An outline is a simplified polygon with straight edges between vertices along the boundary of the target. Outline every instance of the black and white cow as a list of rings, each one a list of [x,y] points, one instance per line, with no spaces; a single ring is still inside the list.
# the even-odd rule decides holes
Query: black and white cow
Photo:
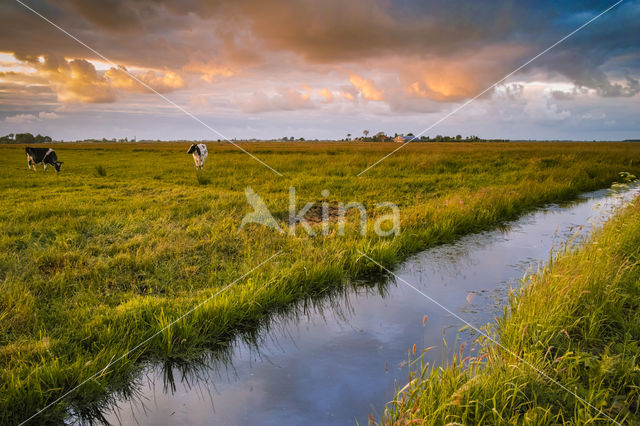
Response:
[[[197,169],[201,169],[204,167],[204,163],[208,155],[208,151],[206,145],[201,143],[197,144],[193,143],[190,147],[187,153],[192,154],[194,159],[195,165]]]
[[[43,164],[44,170],[46,170],[47,165],[53,166],[59,173],[62,162],[59,162],[56,154],[54,150],[50,148],[41,148],[25,147],[28,165],[29,170],[33,165],[33,170],[36,171],[36,164]]]

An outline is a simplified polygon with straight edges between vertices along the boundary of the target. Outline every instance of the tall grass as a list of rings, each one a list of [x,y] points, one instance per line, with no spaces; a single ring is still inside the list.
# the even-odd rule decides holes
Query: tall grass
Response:
[[[197,172],[196,173],[196,177],[198,184],[202,186],[207,185],[211,183],[211,178],[207,175],[205,174],[201,171]]]
[[[96,176],[105,177],[107,174],[106,167],[101,164],[97,164],[95,167],[95,172]]]
[[[579,249],[567,249],[537,274],[530,277],[519,292],[511,296],[509,305],[495,330],[502,348],[486,340],[476,344],[477,353],[463,358],[462,352],[442,368],[434,369],[416,359],[410,382],[387,407],[383,423],[402,424],[413,422],[424,424],[603,424],[640,424],[640,198]],[[549,379],[536,372],[534,368],[545,373]]]
[[[99,371],[175,319],[279,250],[284,252],[127,357],[41,415],[42,421],[60,422],[69,406],[81,412],[102,396],[121,388],[142,360],[188,360],[225,344],[239,331],[249,329],[268,315],[308,296],[325,294],[344,285],[344,279],[377,272],[375,266],[358,255],[363,250],[389,268],[419,250],[471,232],[493,227],[544,203],[570,199],[582,192],[611,185],[620,170],[640,173],[640,144],[411,144],[359,178],[354,176],[394,147],[390,144],[251,144],[244,147],[284,174],[283,179],[229,145],[209,143],[207,185],[194,184],[192,162],[181,144],[137,144],[65,144],[55,148],[65,167],[57,177],[25,170],[21,147],[0,147],[0,190],[4,205],[0,216],[0,423],[17,423]],[[243,192],[248,185],[259,195],[286,229],[290,186],[295,186],[298,206],[318,200],[323,189],[330,190],[330,201],[361,202],[370,209],[370,232],[377,202],[390,201],[401,208],[401,232],[397,237],[360,236],[357,216],[349,217],[344,238],[335,232],[311,237],[300,231],[294,238],[254,224],[238,230],[243,216],[251,210]],[[109,180],[95,176],[95,166],[100,164],[109,170]]]

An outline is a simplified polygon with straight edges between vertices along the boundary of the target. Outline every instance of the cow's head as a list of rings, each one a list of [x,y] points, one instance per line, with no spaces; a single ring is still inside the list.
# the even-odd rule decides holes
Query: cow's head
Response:
[[[194,144],[196,143],[192,144],[187,152],[189,154],[193,154],[194,152],[199,154],[199,149],[197,145],[198,144]]]
[[[54,166],[56,170],[56,172],[59,172],[61,167],[61,164],[63,164],[63,162],[57,162],[57,160],[54,164]]]

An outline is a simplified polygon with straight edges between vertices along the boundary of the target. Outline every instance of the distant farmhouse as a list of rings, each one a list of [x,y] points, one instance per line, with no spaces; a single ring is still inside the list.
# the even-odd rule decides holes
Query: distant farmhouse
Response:
[[[419,140],[414,134],[412,133],[408,133],[405,135],[399,134],[401,135],[396,134],[396,135],[393,139],[394,142],[399,143],[403,143],[411,141]],[[425,140],[424,139],[424,137],[423,136],[420,140]]]

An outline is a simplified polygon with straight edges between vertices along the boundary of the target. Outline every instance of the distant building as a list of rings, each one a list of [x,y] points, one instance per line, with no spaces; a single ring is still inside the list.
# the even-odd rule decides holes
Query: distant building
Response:
[[[397,143],[402,143],[406,142],[407,139],[403,136],[402,135],[398,135],[394,137],[393,141]]]

